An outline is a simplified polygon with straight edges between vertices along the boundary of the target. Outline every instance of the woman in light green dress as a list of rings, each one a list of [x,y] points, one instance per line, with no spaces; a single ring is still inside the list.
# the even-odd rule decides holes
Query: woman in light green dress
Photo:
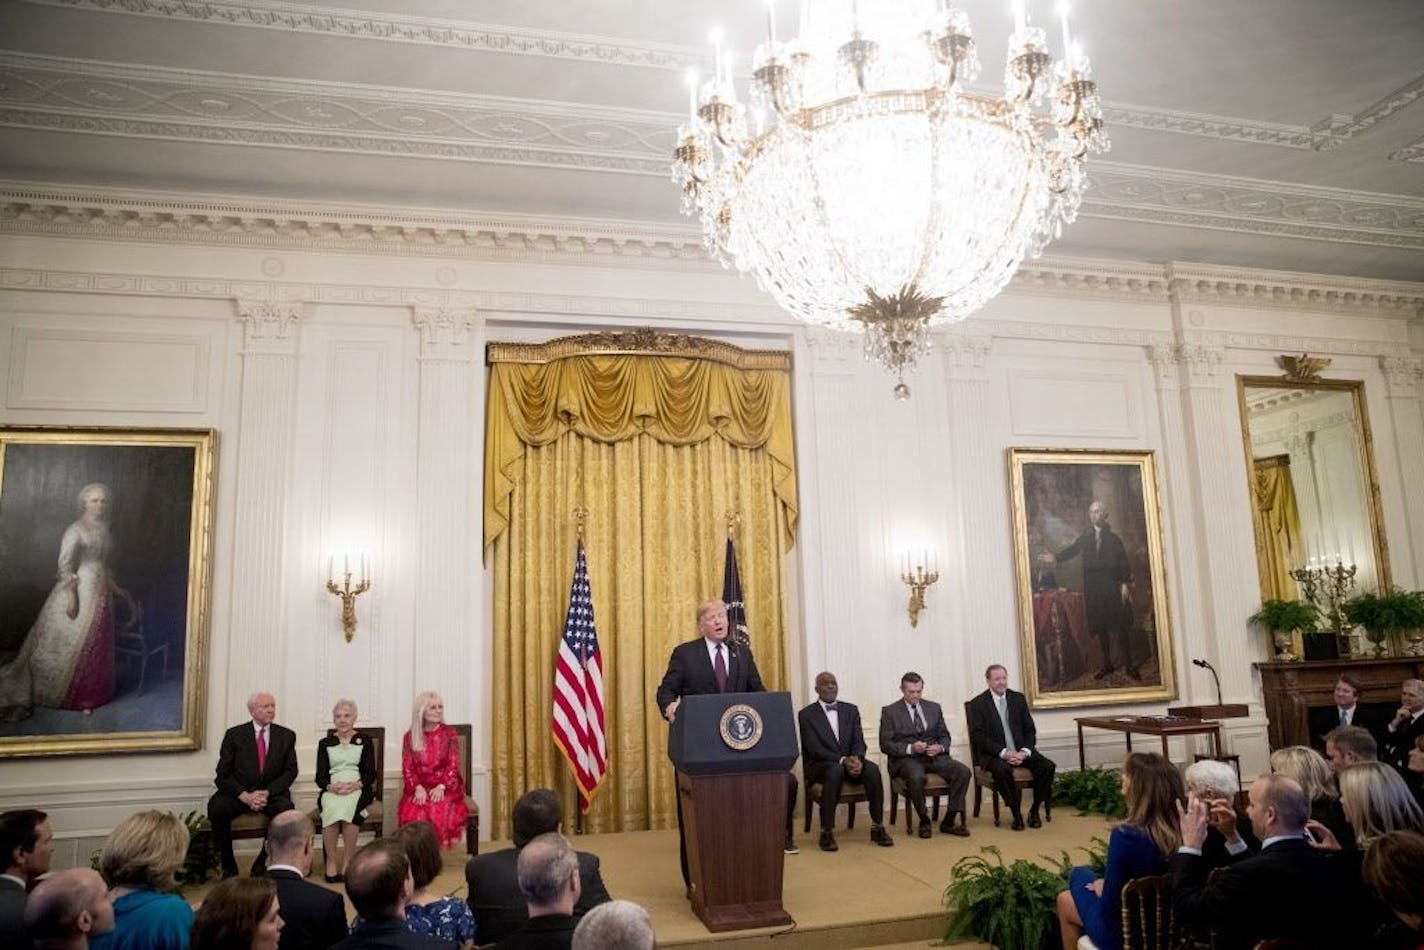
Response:
[[[333,883],[343,880],[341,869],[345,862],[337,859],[338,838],[344,840],[346,856],[354,851],[358,834],[368,806],[374,798],[375,780],[375,745],[372,739],[356,730],[357,707],[350,699],[340,699],[333,708],[334,735],[328,736],[319,743],[316,781],[320,789],[318,801],[322,831],[326,882]]]

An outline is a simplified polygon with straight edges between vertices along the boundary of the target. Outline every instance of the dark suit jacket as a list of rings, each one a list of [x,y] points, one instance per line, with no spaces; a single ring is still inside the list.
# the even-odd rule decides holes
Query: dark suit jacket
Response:
[[[347,932],[344,901],[340,894],[306,881],[296,873],[285,869],[272,869],[267,873],[277,889],[281,916],[285,922],[278,945],[279,950],[324,950],[346,938]]]
[[[919,706],[926,727],[922,730],[916,729],[912,723],[909,712],[903,700],[883,707],[879,729],[881,751],[891,760],[906,757],[906,747],[914,741],[943,744],[947,754],[952,741],[939,703],[921,699]]]
[[[805,779],[808,785],[819,781],[829,767],[838,763],[841,758],[852,755],[864,760],[867,750],[859,710],[855,705],[841,701],[837,703],[839,739],[838,741],[818,700],[798,711],[798,718]]]
[[[1177,853],[1172,857],[1173,899],[1178,921],[1199,932],[1216,929],[1218,948],[1249,948],[1265,938],[1289,938],[1306,947],[1338,947],[1335,934],[1327,932],[1336,916],[1327,909],[1333,907],[1337,883],[1332,863],[1301,838],[1277,842],[1258,854],[1238,861],[1209,876],[1206,863],[1200,856]]]
[[[482,945],[496,942],[519,931],[528,922],[527,903],[518,885],[516,868],[519,849],[509,848],[477,855],[468,861],[465,870],[468,889],[467,901],[476,920],[478,940]],[[611,899],[601,876],[599,857],[590,853],[576,851],[581,884],[581,893],[573,915],[576,921],[595,906]]]
[[[656,702],[660,712],[675,699],[689,695],[713,694],[718,692],[712,661],[704,637],[680,644],[672,650],[667,670],[656,692]],[[733,647],[728,642],[728,672],[725,692],[761,692],[765,689],[749,646]]]
[[[1087,620],[1092,631],[1121,629],[1125,615],[1120,590],[1122,584],[1131,582],[1133,574],[1121,538],[1105,524],[1101,528],[1100,545],[1093,528],[1089,526],[1073,543],[1055,554],[1059,564],[1076,556],[1081,557],[1081,563]]]
[[[991,693],[987,689],[967,703],[971,749],[975,762],[983,767],[990,760],[998,759],[1000,751],[1006,748],[1016,751],[1024,747],[1032,751],[1036,748],[1036,729],[1024,695],[1011,689],[1006,691],[1008,721],[1012,732],[1012,744],[1005,746],[1002,724]]]
[[[1319,751],[1325,751],[1325,736],[1339,725],[1338,707],[1333,705],[1316,707],[1307,710],[1307,721],[1310,744]],[[1388,735],[1385,728],[1387,721],[1371,710],[1357,705],[1350,725],[1366,728],[1381,746]]]
[[[1394,733],[1389,732],[1386,724],[1381,729],[1379,734],[1383,741],[1380,759],[1388,761],[1398,769],[1407,769],[1409,751],[1414,748],[1417,740],[1424,732],[1424,714],[1410,722],[1406,722]]]
[[[0,878],[0,945],[7,947],[26,947],[30,945],[24,926],[23,917],[26,904],[26,892],[24,888],[8,878]]]
[[[568,915],[546,915],[529,920],[522,930],[500,941],[496,946],[501,950],[568,950],[571,946],[572,935],[577,923],[576,918]]]
[[[215,779],[218,791],[235,798],[243,792],[266,789],[271,797],[286,795],[298,774],[298,765],[295,747],[295,735],[293,731],[273,723],[268,729],[268,749],[264,770],[258,770],[256,734],[252,721],[248,720],[227,730],[221,744]]]
[[[399,919],[364,922],[357,931],[334,946],[334,950],[456,950],[457,945],[452,941],[428,935],[415,934],[407,929],[403,920]]]

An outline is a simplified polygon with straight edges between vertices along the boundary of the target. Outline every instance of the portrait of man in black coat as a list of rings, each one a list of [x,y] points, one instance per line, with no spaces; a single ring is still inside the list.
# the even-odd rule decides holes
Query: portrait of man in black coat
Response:
[[[1054,553],[1044,552],[1038,557],[1041,564],[1054,565],[1080,557],[1088,628],[1100,641],[1103,656],[1101,668],[1095,673],[1095,678],[1102,679],[1115,671],[1114,651],[1129,677],[1140,678],[1131,650],[1130,632],[1133,622],[1131,591],[1133,577],[1126,550],[1121,539],[1109,525],[1106,507],[1095,499],[1088,508],[1089,526],[1069,546]]]

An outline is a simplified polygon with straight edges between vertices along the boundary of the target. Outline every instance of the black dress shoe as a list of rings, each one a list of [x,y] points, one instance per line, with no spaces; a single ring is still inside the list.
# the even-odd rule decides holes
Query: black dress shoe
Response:
[[[838,846],[832,830],[828,829],[823,829],[820,834],[819,842],[819,846],[822,851],[833,852],[838,851]]]
[[[1030,812],[1028,819],[1028,827],[1033,828],[1042,828],[1042,823],[1037,809]]]
[[[876,824],[871,827],[871,838],[872,842],[880,846],[887,847],[893,846],[894,842],[883,825]]]
[[[1114,668],[1110,666],[1106,666],[1098,670],[1094,675],[1094,679],[1101,680],[1114,672]]]
[[[799,854],[799,848],[793,836],[788,833],[783,848],[784,854],[790,855]]]
[[[931,822],[927,819],[921,819],[918,826],[918,836],[921,838],[930,838],[932,835]]]
[[[344,883],[344,874],[338,874],[333,875],[329,874],[324,874],[324,878],[325,882],[331,884],[340,883]]]
[[[961,837],[970,837],[970,832],[966,825],[962,824],[958,824],[948,829],[947,833],[954,836]]]
[[[1016,831],[1021,831],[1025,830],[1025,824],[1021,815],[1014,815],[1012,821],[1011,826],[1011,830]]]

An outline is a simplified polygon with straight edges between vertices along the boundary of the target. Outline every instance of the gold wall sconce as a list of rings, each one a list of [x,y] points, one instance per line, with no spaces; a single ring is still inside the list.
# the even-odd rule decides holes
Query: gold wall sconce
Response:
[[[906,553],[901,578],[910,589],[910,595],[908,605],[908,614],[912,627],[917,627],[919,614],[926,608],[925,599],[925,591],[939,579],[939,574],[932,562],[929,552],[925,551],[921,554],[920,563],[912,565],[910,555]]]
[[[334,556],[329,557],[327,591],[342,598],[342,624],[346,642],[352,642],[357,624],[355,605],[356,598],[371,589],[368,558],[364,552],[359,555],[360,579],[356,586],[352,586],[353,573],[351,569],[350,554],[343,554],[343,583],[339,587],[335,581],[334,564]]]

